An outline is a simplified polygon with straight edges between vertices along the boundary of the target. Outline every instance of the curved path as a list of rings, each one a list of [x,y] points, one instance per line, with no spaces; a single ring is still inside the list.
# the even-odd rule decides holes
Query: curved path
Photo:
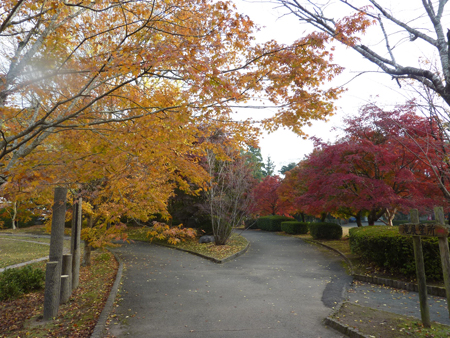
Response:
[[[235,260],[222,264],[217,264],[196,256],[169,248],[143,243],[126,244],[115,251],[124,262],[125,266],[118,306],[115,310],[115,316],[109,326],[109,334],[119,337],[228,337],[233,338],[246,337],[280,337],[335,338],[344,336],[322,325],[323,319],[331,312],[331,308],[343,299],[343,289],[351,283],[351,277],[346,274],[341,264],[341,258],[296,238],[258,231],[248,231],[243,234],[251,243],[249,251]]]

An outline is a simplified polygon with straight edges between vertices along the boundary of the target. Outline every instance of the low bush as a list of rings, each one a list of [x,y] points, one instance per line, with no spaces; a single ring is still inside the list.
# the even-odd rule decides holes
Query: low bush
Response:
[[[26,267],[18,269],[8,269],[0,274],[0,301],[16,298],[24,294],[37,290],[44,288],[45,275],[44,271],[38,268],[34,269],[30,266],[26,266]]]
[[[281,230],[289,234],[306,234],[308,231],[308,223],[304,222],[290,221],[286,221],[281,223]]]
[[[341,238],[343,233],[342,228],[339,224],[334,223],[322,222],[315,222],[309,224],[309,229],[310,233],[314,240],[315,239],[339,239]]]
[[[257,227],[262,230],[269,231],[278,232],[276,231],[281,231],[281,223],[285,221],[295,221],[295,219],[289,217],[276,215],[274,216],[268,216],[260,217],[257,221]]]
[[[359,254],[364,261],[374,263],[380,267],[388,270],[393,273],[399,273],[409,277],[415,277],[415,261],[414,256],[413,241],[411,236],[404,236],[399,234],[397,226],[367,226],[359,228],[352,228],[349,232],[349,237],[350,247],[353,253]],[[441,280],[443,279],[438,240],[437,238],[427,237],[422,237],[422,247],[425,263],[425,271],[428,280]]]
[[[147,236],[151,242],[154,239],[167,242],[169,244],[177,245],[180,242],[190,239],[196,239],[197,233],[195,229],[189,228],[184,228],[180,225],[175,227],[171,227],[166,224],[154,221],[153,226],[149,232],[148,230]]]

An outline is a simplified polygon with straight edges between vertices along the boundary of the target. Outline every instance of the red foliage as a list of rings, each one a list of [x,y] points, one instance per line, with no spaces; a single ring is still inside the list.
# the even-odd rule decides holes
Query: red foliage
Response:
[[[291,202],[285,199],[282,199],[280,193],[281,180],[279,176],[266,176],[252,191],[254,202],[252,209],[252,213],[257,214],[261,216],[270,215],[288,215],[294,210]]]
[[[430,173],[429,165],[418,156],[419,148],[424,149],[433,142],[435,147],[444,146],[431,136],[433,127],[427,120],[418,116],[413,113],[413,104],[409,103],[405,106],[397,107],[394,111],[386,112],[373,105],[366,106],[361,111],[361,115],[346,121],[346,137],[334,144],[328,144],[317,141],[317,147],[304,164],[303,168],[297,174],[297,181],[306,182],[303,194],[297,198],[297,204],[302,206],[307,213],[315,215],[325,212],[348,216],[356,215],[362,211],[369,214],[369,224],[373,222],[387,211],[406,210],[412,207],[422,209],[438,204],[443,205],[444,199]],[[436,156],[430,156],[431,161],[438,160]]]

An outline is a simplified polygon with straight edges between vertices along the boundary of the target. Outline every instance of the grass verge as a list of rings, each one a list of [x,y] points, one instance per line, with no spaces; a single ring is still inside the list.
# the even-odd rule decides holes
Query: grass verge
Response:
[[[212,243],[198,243],[198,240],[193,240],[181,242],[176,245],[170,245],[164,242],[153,240],[154,243],[166,245],[170,247],[178,248],[216,259],[221,260],[231,256],[241,251],[248,245],[248,241],[243,236],[233,233],[227,243],[227,245],[217,246]],[[142,227],[137,228],[127,228],[128,239],[133,240],[149,241],[147,236],[148,228]]]
[[[412,317],[404,316],[392,313],[348,303],[344,303],[340,309],[332,318],[341,323],[350,327],[355,328],[361,333],[370,337],[379,338],[390,338],[413,337],[418,338],[433,337],[440,338],[449,337],[450,327],[442,324],[432,323],[432,328],[424,328],[418,319]]]
[[[0,303],[0,337],[10,338],[15,337],[90,337],[96,324],[114,282],[118,264],[113,255],[107,251],[93,251],[92,256],[92,266],[80,268],[80,286],[75,290],[67,303],[60,306],[58,316],[55,320],[48,322],[42,322],[44,291],[34,292],[14,300],[5,301]],[[33,266],[45,269],[45,263],[37,263]]]
[[[8,266],[25,262],[35,259],[48,256],[49,252],[49,245],[42,245],[50,243],[50,239],[44,238],[20,237],[0,236],[0,268],[4,268]],[[69,250],[70,248],[70,240],[64,240],[64,249]],[[44,243],[42,244],[27,242],[28,241]]]

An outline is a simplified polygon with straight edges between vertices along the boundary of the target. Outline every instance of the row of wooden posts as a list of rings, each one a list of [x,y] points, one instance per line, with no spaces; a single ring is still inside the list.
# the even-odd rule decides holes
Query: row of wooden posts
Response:
[[[421,240],[421,237],[438,237],[443,274],[446,291],[447,305],[450,318],[450,257],[448,240],[449,230],[449,226],[445,225],[443,207],[435,207],[434,211],[436,223],[432,224],[421,224],[419,218],[418,210],[413,208],[410,212],[411,223],[400,225],[399,230],[400,234],[408,236],[412,236],[413,240],[416,269],[416,273],[418,285],[420,305],[421,317],[424,327],[431,327],[430,313],[429,308],[427,292],[425,269]]]
[[[44,307],[43,320],[50,320],[58,315],[59,305],[68,301],[74,289],[78,288],[79,282],[80,258],[80,238],[82,218],[81,207],[81,198],[75,200],[73,206],[72,228],[71,239],[71,249],[70,254],[63,254],[65,217],[66,211],[67,188],[57,187],[54,192],[54,202],[52,210],[53,212],[51,230],[49,261],[46,267],[46,275],[44,301]]]

